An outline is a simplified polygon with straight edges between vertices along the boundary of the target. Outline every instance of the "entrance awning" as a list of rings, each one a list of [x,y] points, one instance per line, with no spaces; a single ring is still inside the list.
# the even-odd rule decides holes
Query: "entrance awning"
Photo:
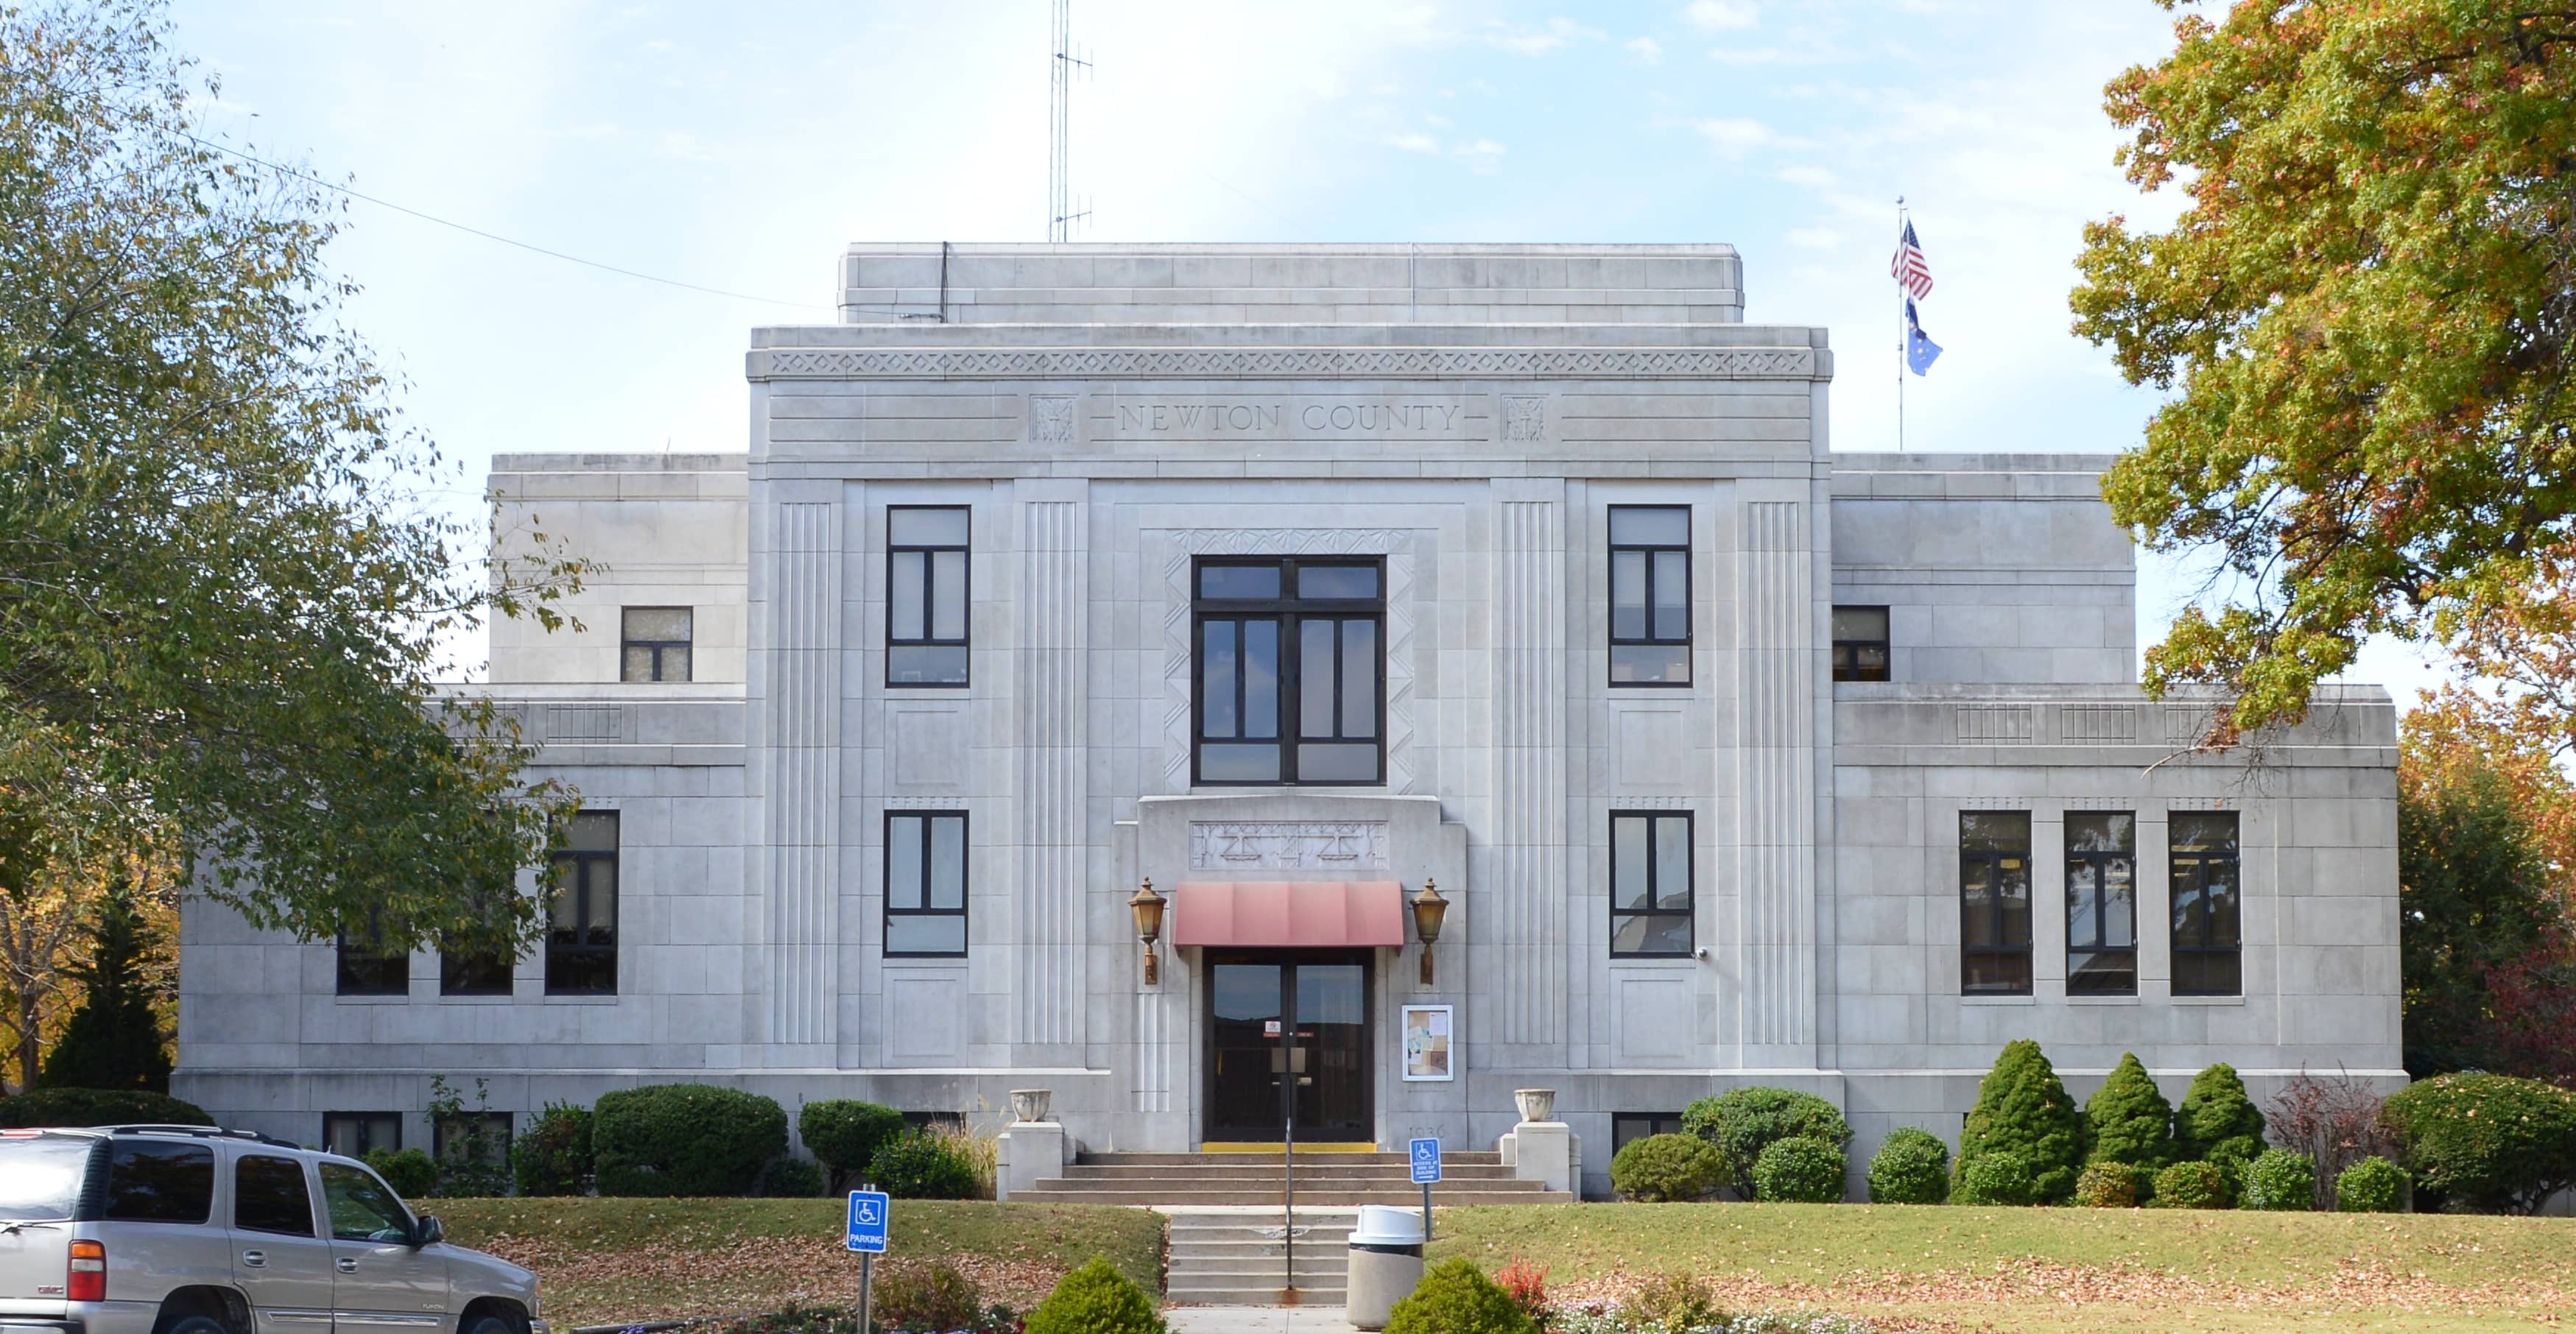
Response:
[[[1333,881],[1237,882],[1183,882],[1177,887],[1172,943],[1177,946],[1287,947],[1401,946],[1404,941],[1401,885],[1394,881],[1340,882]]]

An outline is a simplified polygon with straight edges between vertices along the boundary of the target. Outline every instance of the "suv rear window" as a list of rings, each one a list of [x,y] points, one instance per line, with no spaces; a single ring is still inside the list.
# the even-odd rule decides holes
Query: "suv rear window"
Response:
[[[298,1160],[265,1155],[246,1155],[237,1160],[236,1171],[234,1226],[239,1229],[303,1237],[314,1236],[313,1210],[303,1166]]]
[[[107,1220],[201,1224],[209,1219],[214,1182],[214,1154],[205,1145],[164,1143],[147,1140],[118,1140],[113,1143],[102,1217]]]
[[[97,1139],[85,1136],[12,1134],[0,1137],[0,1221],[53,1221],[73,1218]]]

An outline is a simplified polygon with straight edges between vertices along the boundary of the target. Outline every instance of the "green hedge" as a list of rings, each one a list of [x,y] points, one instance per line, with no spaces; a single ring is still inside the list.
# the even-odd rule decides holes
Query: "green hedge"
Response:
[[[397,1150],[379,1148],[366,1154],[363,1160],[398,1195],[408,1201],[424,1199],[436,1189],[440,1176],[440,1166],[424,1151],[416,1148]]]
[[[2218,1168],[2231,1199],[2246,1166],[2265,1150],[2266,1119],[2248,1095],[2235,1069],[2221,1062],[2208,1067],[2196,1076],[2175,1114],[2173,1162],[2206,1161]]]
[[[1533,1322],[1516,1301],[1465,1257],[1454,1257],[1429,1266],[1411,1293],[1396,1303],[1383,1334],[1534,1334]],[[1043,1334],[1033,1324],[1027,1334]]]
[[[1168,1327],[1159,1314],[1155,1300],[1099,1257],[1061,1278],[1051,1293],[1026,1318],[1022,1334],[1168,1334]]]
[[[2036,1188],[2033,1176],[2018,1155],[2004,1152],[1988,1152],[1973,1160],[1962,1162],[1956,1169],[1956,1183],[1952,1193],[1953,1202],[1966,1205],[2023,1206],[2036,1202]]]
[[[2173,1160],[2173,1109],[2134,1053],[2126,1053],[2085,1107],[2085,1162],[2159,1167]]]
[[[2384,1157],[2372,1156],[2361,1160],[2346,1168],[2336,1179],[2336,1210],[2348,1213],[2396,1213],[2406,1209],[2410,1184],[2409,1174],[2402,1168]]]
[[[1948,1145],[1936,1135],[1916,1127],[1904,1127],[1892,1132],[1871,1160],[1867,1174],[1870,1198],[1875,1203],[1936,1204],[1945,1202],[1950,1194]]]
[[[2402,1134],[2416,1186],[2439,1197],[2443,1209],[2528,1213],[2554,1192],[2576,1182],[2576,1094],[2536,1080],[2497,1075],[2461,1073],[2419,1081],[2389,1097],[2382,1105],[2382,1118]]]
[[[1754,1167],[1763,1150],[1778,1140],[1799,1136],[1825,1140],[1838,1149],[1848,1144],[1853,1134],[1838,1107],[1815,1095],[1774,1087],[1750,1087],[1695,1101],[1683,1110],[1683,1129],[1716,1148],[1726,1171],[1725,1183],[1752,1194]]]
[[[879,1149],[907,1129],[902,1114],[894,1108],[857,1099],[835,1099],[807,1103],[800,1109],[797,1120],[798,1135],[808,1150],[830,1170],[835,1187],[853,1184],[855,1177],[866,1172]]]
[[[918,1130],[909,1130],[881,1145],[866,1171],[876,1188],[898,1199],[961,1200],[974,1197],[977,1187],[972,1165],[940,1139]]]
[[[1829,1141],[1811,1136],[1792,1136],[1769,1143],[1756,1160],[1753,1175],[1757,1199],[1769,1202],[1832,1203],[1845,1198],[1846,1159],[1840,1147]]]
[[[524,1197],[583,1195],[593,1171],[593,1119],[591,1111],[568,1103],[548,1103],[511,1147],[511,1162],[518,1193]]]
[[[1641,1203],[1699,1201],[1724,1181],[1725,1167],[1715,1148],[1693,1135],[1661,1134],[1635,1139],[1614,1154],[1608,1171],[1613,1187],[1623,1198]]]
[[[2071,1198],[2082,1161],[2083,1120],[2036,1041],[2017,1040],[2004,1046],[1993,1069],[1981,1082],[1977,1103],[1966,1118],[1956,1165],[1960,1187],[1966,1187],[1968,1170],[1979,1160],[1996,1154],[2016,1158],[2031,1184],[2031,1203],[2062,1203]],[[2011,1203],[2001,1198],[1972,1202]]]
[[[2229,1197],[2225,1175],[2217,1164],[2204,1161],[2191,1161],[2170,1165],[2156,1175],[2154,1188],[2155,1202],[2159,1207],[2176,1208],[2213,1209],[2228,1207]]]
[[[122,1124],[216,1125],[214,1119],[195,1105],[167,1095],[138,1090],[111,1090],[72,1088],[39,1088],[0,1100],[0,1128],[81,1127]]]
[[[2310,1211],[2315,1205],[2315,1167],[2306,1155],[2288,1149],[2272,1148],[2258,1156],[2244,1171],[2238,1204],[2245,1209],[2265,1211]]]
[[[756,1189],[764,1166],[786,1148],[787,1126],[785,1111],[770,1098],[734,1089],[698,1084],[666,1084],[602,1094],[594,1107],[592,1128],[597,1191],[604,1196],[741,1196]]]

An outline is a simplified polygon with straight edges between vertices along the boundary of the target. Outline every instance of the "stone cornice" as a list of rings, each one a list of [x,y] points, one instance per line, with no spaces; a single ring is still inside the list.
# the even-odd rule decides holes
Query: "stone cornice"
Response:
[[[1362,347],[1156,348],[1151,347],[868,349],[790,348],[753,349],[748,356],[748,377],[754,381],[859,380],[1327,380],[1336,379],[1495,380],[1825,380],[1831,378],[1831,358],[1809,347],[1641,348]]]

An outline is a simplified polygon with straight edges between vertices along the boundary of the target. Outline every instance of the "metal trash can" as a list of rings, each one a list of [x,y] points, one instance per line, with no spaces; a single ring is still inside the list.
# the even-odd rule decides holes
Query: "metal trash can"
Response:
[[[1368,1204],[1360,1207],[1358,1223],[1350,1234],[1345,1320],[1360,1330],[1382,1330],[1388,1322],[1394,1305],[1413,1291],[1424,1271],[1424,1221],[1418,1210]]]

